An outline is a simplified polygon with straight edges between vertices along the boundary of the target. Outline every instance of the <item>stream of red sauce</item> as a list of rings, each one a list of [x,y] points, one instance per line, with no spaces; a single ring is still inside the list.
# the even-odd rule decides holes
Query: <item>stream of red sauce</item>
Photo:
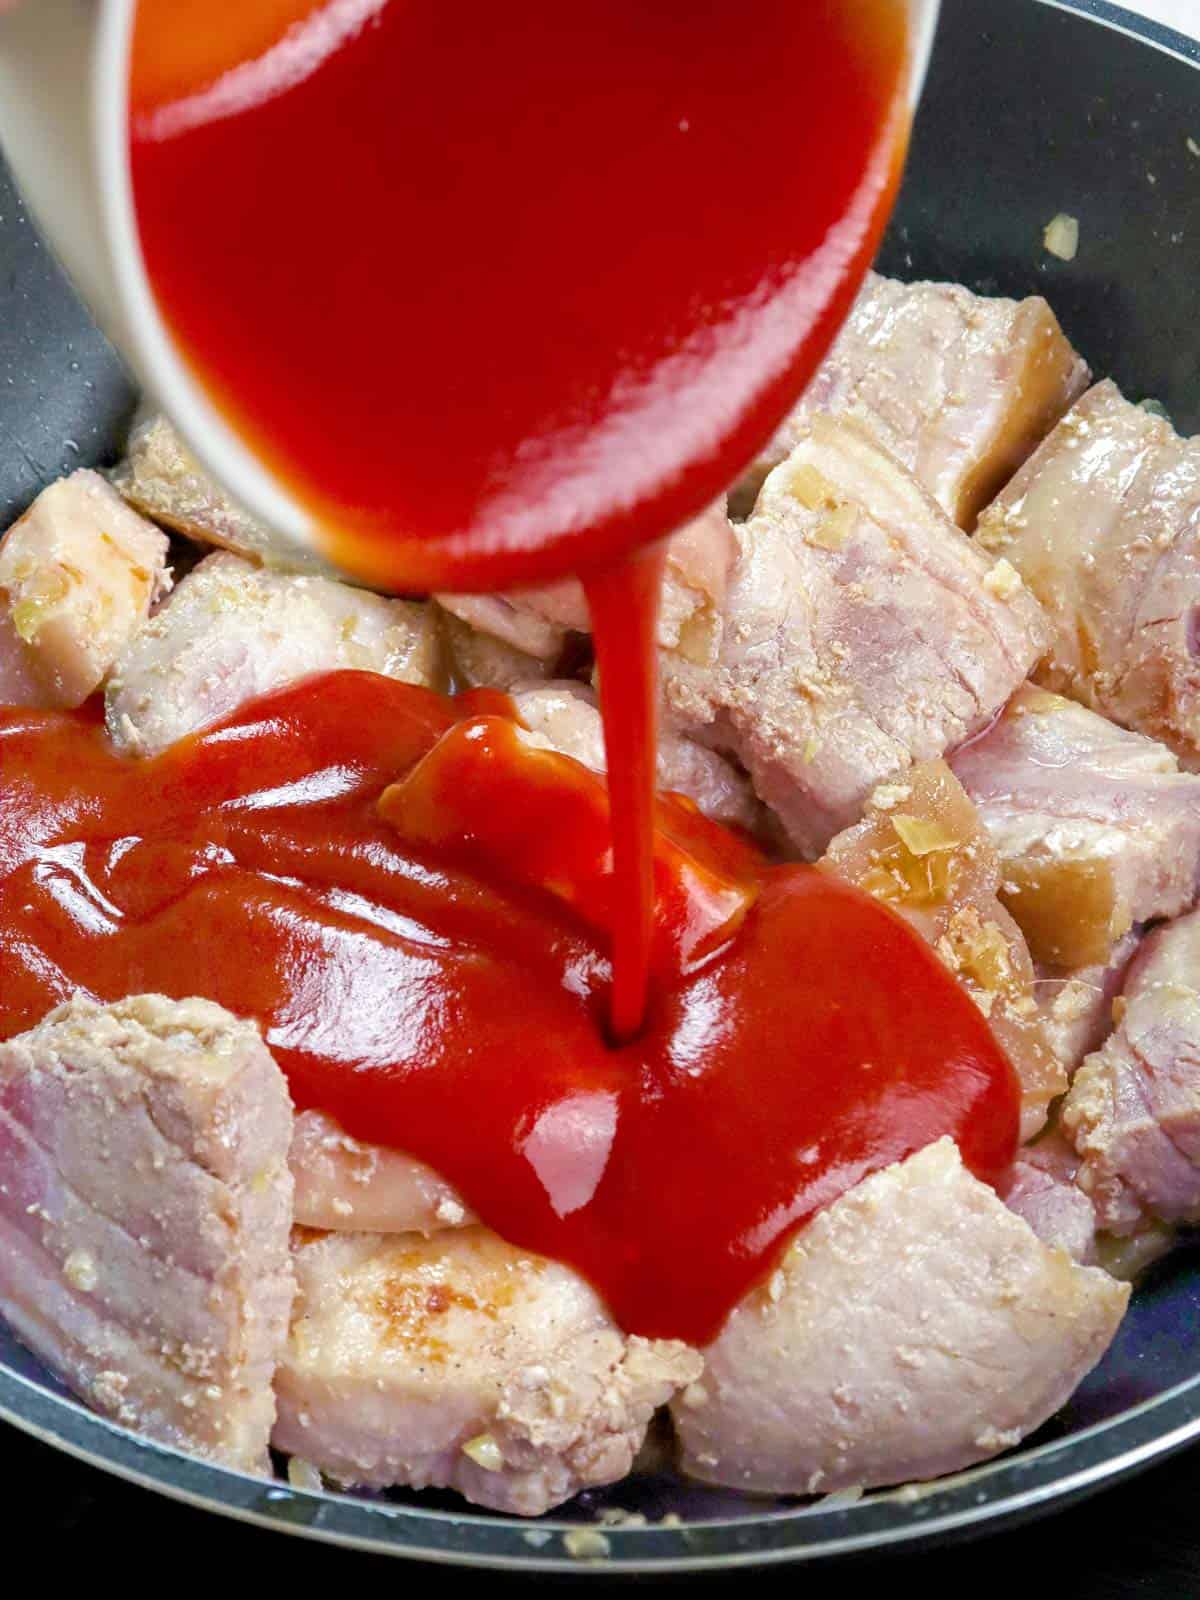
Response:
[[[649,1013],[638,1037],[615,1049],[605,1041],[614,894],[605,785],[576,762],[519,743],[509,703],[494,694],[451,700],[371,674],[346,673],[307,682],[247,708],[228,723],[144,762],[115,756],[96,714],[0,712],[0,1037],[25,1029],[77,988],[106,1000],[141,991],[204,995],[260,1022],[300,1107],[328,1110],[354,1135],[411,1152],[446,1175],[493,1228],[518,1245],[572,1264],[594,1283],[626,1330],[706,1342],[798,1224],[867,1174],[948,1132],[981,1178],[996,1179],[1016,1151],[1017,1093],[1012,1071],[978,1010],[923,943],[891,912],[813,868],[769,866],[756,849],[674,798],[656,802],[651,873],[655,909]]]

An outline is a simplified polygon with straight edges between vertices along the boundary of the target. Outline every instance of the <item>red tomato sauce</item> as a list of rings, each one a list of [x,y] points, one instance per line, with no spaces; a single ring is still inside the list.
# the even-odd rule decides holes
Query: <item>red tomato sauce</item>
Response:
[[[628,1331],[706,1342],[794,1228],[870,1172],[950,1133],[973,1172],[994,1181],[1016,1150],[1018,1087],[975,1005],[910,929],[883,907],[812,868],[769,866],[757,850],[674,798],[656,802],[649,879],[656,914],[648,955],[654,979],[642,1032],[617,1048],[607,1042],[613,887],[604,783],[569,759],[521,745],[503,696],[445,698],[371,674],[346,673],[309,681],[249,706],[227,723],[141,763],[114,754],[96,713],[0,712],[0,1037],[26,1029],[77,988],[105,1000],[143,991],[206,996],[260,1022],[299,1107],[327,1110],[353,1135],[412,1153],[446,1175],[492,1228],[518,1245],[572,1264],[594,1284]]]
[[[671,531],[725,490],[799,395],[840,323],[871,256],[892,195],[906,132],[907,7],[896,0],[372,0],[140,0],[131,63],[131,168],[142,249],[160,309],[181,350],[238,430],[316,514],[346,566],[396,590],[500,588],[584,569]]]

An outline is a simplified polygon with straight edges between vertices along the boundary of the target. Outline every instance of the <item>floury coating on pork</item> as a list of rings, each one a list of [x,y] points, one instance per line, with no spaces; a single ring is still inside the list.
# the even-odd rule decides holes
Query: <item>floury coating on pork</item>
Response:
[[[992,565],[859,423],[815,417],[785,463],[769,474],[751,519],[739,529],[740,554],[727,594],[718,665],[708,670],[664,656],[663,683],[669,717],[681,728],[737,755],[763,801],[779,816],[795,847],[808,857],[818,856],[834,833],[856,821],[874,784],[898,778],[917,761],[934,759],[983,729],[1027,675],[1043,648],[1041,610],[1010,567]]]
[[[203,545],[221,546],[260,564],[336,577],[337,571],[314,552],[281,538],[279,534],[234,502],[199,463],[169,422],[161,414],[147,413],[136,418],[123,459],[110,475],[111,482],[128,503],[143,515]]]
[[[952,758],[953,770],[978,808],[1001,862],[1004,902],[1022,928],[1036,960],[1064,968],[1108,963],[1114,947],[1135,924],[1178,915],[1193,905],[1200,885],[1200,776],[1180,771],[1174,755],[1159,742],[1124,730],[1077,703],[1031,686],[1022,686],[992,729]]]
[[[294,1214],[296,1223],[309,1228],[336,1231],[433,1234],[443,1229],[466,1226],[478,1220],[454,1187],[427,1165],[404,1153],[352,1139],[334,1119],[322,1112],[308,1110],[296,1115],[289,1157],[295,1187]]]
[[[733,502],[743,513],[748,510],[766,474],[790,454],[814,413],[850,414],[864,422],[887,449],[910,470],[955,522],[969,530],[976,516],[1083,391],[1090,377],[1086,365],[1074,352],[1046,301],[1038,296],[1021,301],[981,297],[954,283],[898,283],[871,273],[832,350],[802,400],[734,491]]]
[[[666,540],[666,557],[657,631],[660,647],[695,662],[715,660],[727,581],[736,555],[736,541],[722,501],[712,505]],[[500,595],[469,596],[437,595],[438,603],[461,621],[536,661],[556,663],[569,632],[590,632],[590,619],[583,584],[575,577],[554,584]]]
[[[657,783],[659,790],[683,794],[708,816],[722,823],[736,825],[754,833],[763,827],[763,813],[748,780],[724,756],[666,728],[658,736]],[[600,773],[607,770],[602,719],[592,690],[572,681],[558,681],[513,689],[513,698],[523,724],[549,747]]]
[[[170,587],[166,536],[130,509],[97,473],[83,469],[47,487],[0,541],[0,704],[51,707],[77,707],[99,687],[115,660],[147,616],[153,603]]]
[[[1067,1073],[1052,1047],[1036,997],[1035,971],[1021,931],[999,900],[1000,867],[978,814],[947,765],[936,761],[915,767],[902,782],[881,785],[870,795],[864,820],[836,837],[819,865],[889,905],[922,935],[979,1006],[1018,1074],[1021,1090],[1021,1139],[1030,1140],[1044,1127],[1051,1102],[1067,1088]]]
[[[309,1235],[299,1230],[294,1250],[299,1292],[290,1339],[277,1379],[279,1414],[274,1436],[276,1448],[301,1456],[342,1485],[452,1487],[477,1503],[517,1515],[539,1515],[585,1488],[614,1482],[628,1474],[655,1410],[700,1373],[701,1358],[683,1343],[627,1337],[615,1326],[589,1285],[567,1268],[517,1250],[480,1227],[423,1239],[362,1234]]]
[[[1050,650],[1037,675],[1040,682],[1168,745],[1189,768],[1200,768],[1200,439],[1182,439],[1165,420],[1125,400],[1113,382],[1096,385],[1060,424],[980,520],[977,538],[987,549],[1013,563],[1045,607],[1051,623]]]
[[[1047,1245],[989,1189],[966,1171],[952,1141],[946,1138],[861,1182],[814,1219],[793,1239],[773,1277],[742,1301],[705,1355],[704,1374],[671,1403],[685,1472],[705,1481],[752,1491],[807,1494],[933,1478],[965,1468],[1014,1445],[1054,1413],[1106,1350],[1120,1322],[1130,1291],[1097,1268],[1076,1265],[1063,1250]]]
[[[1094,1202],[1101,1226],[1118,1234],[1136,1233],[1149,1218],[1171,1223],[1200,1221],[1200,912],[1195,912],[1148,935],[1132,965],[1117,1010],[1119,1024],[1100,1050],[1086,1060],[1076,1076],[1061,1113],[1062,1127],[1082,1158],[1078,1181]]]
[[[315,673],[344,669],[370,670],[410,683],[437,687],[440,673],[437,627],[429,606],[389,599],[322,578],[274,573],[224,552],[209,556],[181,581],[168,603],[140,629],[114,667],[106,689],[106,719],[110,735],[119,749],[148,756],[234,712],[245,701]]]
[[[292,1190],[286,1162],[292,1117],[285,1080],[254,1028],[205,1000],[175,1001],[151,994],[104,1006],[80,997],[56,1009],[34,1029],[0,1046],[0,1310],[16,1334],[91,1406],[139,1433],[244,1471],[268,1472],[267,1446],[275,1412],[271,1379],[286,1338],[294,1285],[288,1247]]]

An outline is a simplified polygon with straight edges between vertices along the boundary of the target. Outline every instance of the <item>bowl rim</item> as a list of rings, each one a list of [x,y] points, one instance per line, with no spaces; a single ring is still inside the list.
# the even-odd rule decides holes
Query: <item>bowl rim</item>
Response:
[[[1051,1502],[1064,1503],[1119,1480],[1200,1438],[1200,1374],[1072,1435],[925,1485],[873,1493],[852,1504],[815,1504],[747,1516],[691,1520],[678,1525],[595,1527],[546,1516],[533,1522],[465,1510],[443,1511],[324,1491],[314,1492],[236,1472],[137,1436],[0,1362],[0,1419],[68,1455],[174,1500],[258,1526],[359,1550],[445,1564],[531,1572],[588,1574],[701,1572],[876,1552],[964,1536],[986,1521],[990,1530],[1031,1517]],[[1106,0],[1037,0],[1038,4],[1077,15],[1200,69],[1200,42]],[[584,1531],[603,1534],[605,1554],[570,1538]]]

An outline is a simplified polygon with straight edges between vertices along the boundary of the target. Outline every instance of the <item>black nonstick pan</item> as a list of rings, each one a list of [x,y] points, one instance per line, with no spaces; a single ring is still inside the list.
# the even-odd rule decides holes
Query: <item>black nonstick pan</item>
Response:
[[[951,279],[992,295],[1045,294],[1096,373],[1113,376],[1133,399],[1155,398],[1184,432],[1200,429],[1200,46],[1100,0],[944,0],[942,25],[899,207],[881,254],[880,269],[897,277]],[[78,1407],[0,1325],[0,1416],[76,1455],[159,1490],[230,1515],[325,1540],[427,1559],[515,1568],[658,1572],[801,1560],[929,1542],[1029,1516],[1099,1488],[1200,1436],[1200,1249],[1182,1249],[1139,1286],[1117,1343],[1057,1418],[1009,1457],[918,1492],[871,1495],[854,1504],[766,1501],[685,1486],[653,1473],[583,1497],[560,1516],[531,1523],[464,1511],[457,1502],[418,1495],[370,1498],[308,1493],[230,1473],[134,1438]],[[6,525],[44,484],[77,465],[110,463],[118,453],[136,397],[132,382],[57,270],[0,166],[0,526]],[[643,1513],[650,1525],[606,1527],[604,1557],[580,1564],[600,1548],[570,1536],[608,1506]],[[1061,211],[1079,219],[1080,251],[1069,264],[1045,252],[1042,230]]]

